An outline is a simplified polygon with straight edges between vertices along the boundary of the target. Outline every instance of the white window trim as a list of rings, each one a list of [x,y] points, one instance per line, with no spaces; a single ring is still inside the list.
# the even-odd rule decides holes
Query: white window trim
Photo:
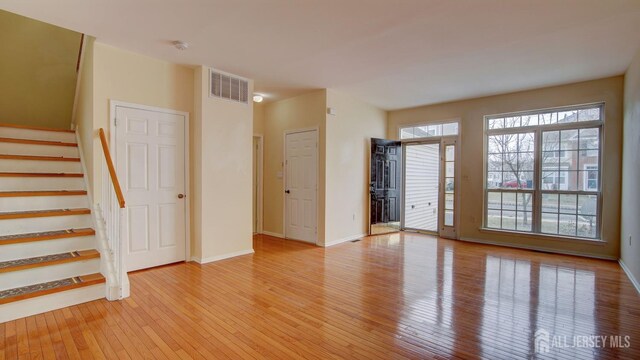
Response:
[[[483,156],[484,174],[483,220],[481,230],[528,234],[533,237],[554,237],[596,242],[603,242],[602,235],[602,171],[598,171],[598,189],[585,191],[551,190],[542,190],[542,160],[540,159],[542,142],[542,132],[591,128],[599,128],[599,147],[598,168],[602,169],[602,142],[604,138],[605,103],[596,103],[528,111],[514,113],[490,115],[485,116],[483,121],[484,133],[484,152]],[[509,230],[497,228],[492,228],[487,225],[488,219],[488,195],[490,191],[505,192],[522,192],[526,190],[519,189],[491,189],[487,187],[488,177],[488,140],[490,135],[498,135],[520,133],[526,133],[534,131],[535,150],[535,164],[534,179],[535,189],[533,190],[534,198],[532,206],[533,212],[532,232],[525,231]],[[597,195],[597,230],[595,238],[542,233],[541,228],[541,199],[543,193],[568,193],[580,195]],[[600,120],[579,121],[566,123],[492,129],[488,128],[489,121],[493,119],[520,116],[585,109],[595,107],[600,107]]]

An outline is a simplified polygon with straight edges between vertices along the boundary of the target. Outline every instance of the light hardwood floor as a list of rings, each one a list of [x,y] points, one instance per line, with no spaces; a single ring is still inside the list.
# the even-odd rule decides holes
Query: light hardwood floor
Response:
[[[0,359],[72,358],[79,359],[103,358],[112,359],[168,358],[231,359],[276,358],[345,359],[460,358],[514,359],[535,357],[533,335],[539,328],[548,331],[551,337],[566,336],[567,345],[572,345],[573,336],[604,335],[630,336],[631,348],[553,348],[541,358],[578,359],[640,358],[640,297],[617,263],[438,239],[430,236],[406,233],[375,236],[325,249],[266,236],[257,236],[254,241],[256,253],[201,266],[194,263],[176,264],[131,274],[131,298],[121,302],[97,301],[6,323],[0,325]]]

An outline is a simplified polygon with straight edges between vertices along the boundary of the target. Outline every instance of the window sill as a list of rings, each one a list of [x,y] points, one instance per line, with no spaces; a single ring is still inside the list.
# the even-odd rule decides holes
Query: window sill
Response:
[[[592,239],[559,235],[544,234],[538,233],[524,232],[512,230],[505,230],[482,227],[478,230],[485,233],[491,233],[505,235],[516,235],[523,236],[535,239],[536,238],[541,239],[539,238],[550,240],[556,240],[572,242],[583,242],[588,243],[594,245],[605,245],[607,242],[601,239]]]

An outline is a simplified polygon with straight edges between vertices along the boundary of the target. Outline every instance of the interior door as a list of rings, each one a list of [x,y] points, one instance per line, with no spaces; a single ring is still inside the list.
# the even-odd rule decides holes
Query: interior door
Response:
[[[186,253],[185,156],[185,130],[186,120],[184,115],[117,106],[116,111],[116,150],[117,172],[120,176],[127,205],[123,232],[127,246],[126,253],[126,262],[127,272],[185,260]]]
[[[401,142],[383,139],[371,138],[371,145],[370,174],[370,234],[376,234],[399,231],[400,226],[402,187],[402,147]]]
[[[404,181],[404,228],[438,233],[440,194],[440,169],[441,165],[440,152],[440,141],[433,143],[426,143],[406,144],[404,150]]]
[[[285,237],[306,242],[316,243],[317,233],[317,163],[318,159],[317,138],[317,130],[285,134],[285,175]]]

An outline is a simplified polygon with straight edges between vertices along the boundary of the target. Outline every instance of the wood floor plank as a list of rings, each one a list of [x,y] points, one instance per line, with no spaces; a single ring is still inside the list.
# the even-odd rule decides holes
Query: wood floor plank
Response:
[[[550,357],[560,359],[588,358],[595,359],[640,358],[640,327],[640,296],[615,262],[541,253],[439,239],[425,235],[403,233],[368,237],[357,243],[346,243],[326,248],[265,236],[254,237],[255,254],[206,264],[183,263],[130,273],[131,297],[120,302],[96,301],[0,325],[0,359],[32,358],[203,359],[440,359],[526,359],[534,357],[533,338],[537,329],[544,329],[558,336],[629,335],[632,339],[632,348],[573,348],[553,349]]]

